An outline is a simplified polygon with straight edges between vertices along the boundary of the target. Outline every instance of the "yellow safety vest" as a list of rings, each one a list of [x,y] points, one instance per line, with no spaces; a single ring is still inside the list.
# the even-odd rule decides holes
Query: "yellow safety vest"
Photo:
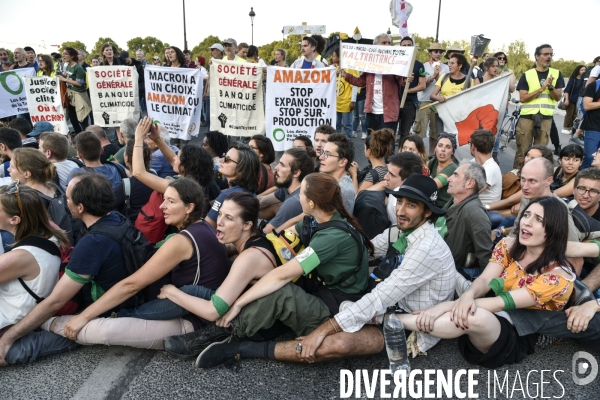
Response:
[[[522,104],[521,109],[521,115],[532,115],[540,113],[544,116],[553,116],[557,101],[552,98],[548,89],[545,89],[538,97]],[[541,87],[537,72],[535,69],[531,69],[525,72],[526,81],[527,81],[529,89],[529,93],[531,93],[541,88]],[[548,75],[552,75],[554,79],[554,83],[557,82],[560,73],[558,69],[549,68]]]

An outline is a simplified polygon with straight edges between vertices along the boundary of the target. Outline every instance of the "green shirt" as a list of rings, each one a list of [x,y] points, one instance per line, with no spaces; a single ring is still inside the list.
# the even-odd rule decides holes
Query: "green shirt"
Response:
[[[82,84],[82,86],[77,86],[67,83],[67,88],[76,92],[86,92],[86,72],[80,64],[76,63],[73,67],[69,66],[67,68],[67,78],[71,80],[75,80]]]
[[[446,203],[447,203],[451,196],[447,192],[447,182],[442,188],[438,189],[437,195],[438,194],[436,202],[435,202],[438,207],[444,207]],[[430,177],[435,178],[437,174],[438,161],[435,156],[429,163],[428,167],[430,172]],[[439,173],[450,177],[454,172],[458,166],[454,163],[452,163],[447,166],[441,171]]]
[[[300,264],[305,274],[315,270],[328,287],[350,294],[361,294],[366,290],[368,279],[368,256],[366,247],[363,247],[362,267],[357,273],[338,285],[334,284],[344,275],[356,268],[359,257],[359,248],[355,239],[348,233],[337,228],[327,228],[314,234],[308,246],[295,257]],[[331,220],[347,221],[336,211]],[[296,224],[296,231],[301,233],[303,221]]]
[[[114,154],[114,158],[122,165],[125,166],[124,155],[126,148],[126,146],[123,146],[118,152]]]

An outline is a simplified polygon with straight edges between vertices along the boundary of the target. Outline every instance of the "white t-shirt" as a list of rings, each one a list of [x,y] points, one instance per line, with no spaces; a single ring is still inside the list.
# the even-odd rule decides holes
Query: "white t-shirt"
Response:
[[[374,83],[373,93],[372,108],[372,114],[383,114],[383,99],[382,78],[382,74],[375,74]]]
[[[388,218],[393,226],[397,224],[396,214],[396,210],[395,210],[397,202],[397,198],[396,197],[392,195],[388,195],[388,200],[386,208],[387,210]],[[399,187],[392,189],[395,191],[399,190],[400,187]]]
[[[600,66],[595,66],[590,73],[590,77],[592,77],[598,79],[598,78],[600,74]]]
[[[430,101],[430,96],[433,91],[435,87],[436,80],[432,80],[426,87],[422,92],[418,92],[418,100],[421,102],[426,101]],[[434,74],[434,68],[430,62],[424,62],[424,69],[426,73],[426,80]],[[444,74],[449,73],[449,67],[445,64],[440,63],[441,69],[439,76],[441,76]]]
[[[482,165],[486,173],[486,183],[489,185],[488,188],[479,194],[480,202],[484,205],[490,204],[498,201],[501,199],[502,191],[502,175],[501,170],[498,164],[491,157]],[[475,161],[474,159],[471,161]]]

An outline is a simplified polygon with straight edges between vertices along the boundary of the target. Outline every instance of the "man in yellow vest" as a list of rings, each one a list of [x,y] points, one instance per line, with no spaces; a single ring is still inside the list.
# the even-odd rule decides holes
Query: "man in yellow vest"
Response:
[[[553,48],[546,43],[536,48],[535,54],[536,64],[535,68],[526,71],[521,77],[517,85],[522,103],[521,110],[521,115],[516,128],[516,137],[517,149],[514,161],[513,168],[518,168],[528,148],[533,144],[547,145],[556,103],[562,96],[562,90],[565,85],[562,73],[558,70],[550,67],[553,55]]]

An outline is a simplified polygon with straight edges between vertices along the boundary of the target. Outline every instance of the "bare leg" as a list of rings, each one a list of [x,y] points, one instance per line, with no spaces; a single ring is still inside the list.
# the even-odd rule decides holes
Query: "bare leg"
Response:
[[[454,322],[450,320],[451,314],[446,313],[437,319],[434,324],[434,329],[428,334],[444,339],[450,339],[459,337],[465,334],[469,335],[469,341],[482,353],[486,354],[498,338],[500,333],[500,324],[494,314],[479,307],[474,315],[469,317],[469,329],[463,329],[456,326]],[[417,316],[410,314],[397,314],[406,329],[414,331],[418,331],[416,323]]]
[[[342,332],[326,337],[322,344],[316,352],[316,362],[321,362],[351,356],[361,356],[375,354],[381,352],[384,346],[384,340],[380,329],[371,325],[367,325],[357,332],[353,333],[348,333]],[[296,349],[298,341],[288,341],[284,342],[278,342],[275,347],[275,359],[280,361],[293,362],[303,362],[298,356]]]

